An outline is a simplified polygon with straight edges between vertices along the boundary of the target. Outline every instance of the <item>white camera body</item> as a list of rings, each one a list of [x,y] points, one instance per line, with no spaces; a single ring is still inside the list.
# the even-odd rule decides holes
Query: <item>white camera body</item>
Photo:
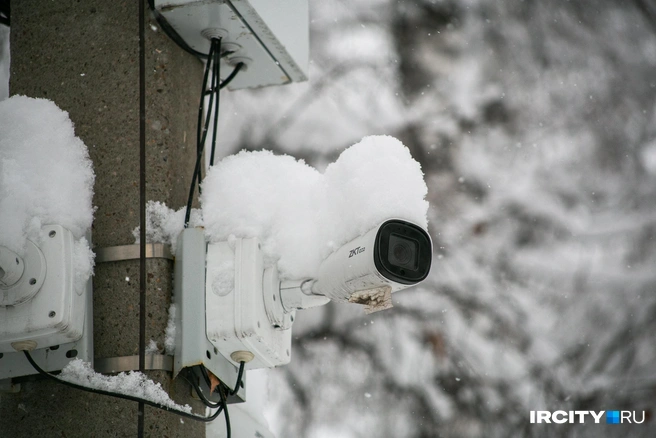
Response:
[[[392,307],[391,294],[420,282],[429,274],[432,258],[432,245],[429,235],[420,227],[404,220],[390,219],[338,249],[323,261],[319,270],[318,278],[309,285],[303,285],[306,291],[310,287],[313,294],[326,296],[332,300],[363,304],[367,313],[383,310]]]

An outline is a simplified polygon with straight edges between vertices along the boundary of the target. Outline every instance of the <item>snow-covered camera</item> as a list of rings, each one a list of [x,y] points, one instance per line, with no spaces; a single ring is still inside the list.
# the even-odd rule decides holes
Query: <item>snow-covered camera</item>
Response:
[[[249,358],[246,369],[269,368],[289,363],[291,356],[291,329],[296,311],[326,304],[331,300],[343,301],[366,305],[365,311],[369,313],[392,307],[391,294],[418,283],[426,278],[430,269],[432,257],[432,244],[428,233],[419,226],[404,220],[392,219],[384,222],[346,244],[328,256],[321,264],[316,279],[280,280],[277,266],[266,266],[262,248],[257,238],[243,238],[206,244],[202,229],[185,229],[179,238],[177,246],[175,280],[176,327],[184,327],[176,332],[176,353],[173,371],[177,374],[182,368],[202,363],[221,379],[231,380],[234,368],[225,364],[238,365],[243,358]],[[206,318],[197,318],[204,313]]]
[[[386,221],[335,251],[322,262],[317,279],[303,285],[303,291],[325,296],[333,300],[362,304],[367,305],[366,312],[373,312],[391,307],[391,294],[420,282],[426,278],[430,270],[432,258],[432,245],[430,237],[424,229],[412,223],[397,218]]]

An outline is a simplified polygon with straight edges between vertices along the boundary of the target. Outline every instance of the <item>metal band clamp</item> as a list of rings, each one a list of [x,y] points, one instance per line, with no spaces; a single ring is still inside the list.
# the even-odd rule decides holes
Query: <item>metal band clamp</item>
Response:
[[[139,355],[127,356],[107,358],[96,358],[94,361],[94,368],[96,372],[103,373],[114,373],[139,370]],[[173,369],[173,356],[157,354],[147,354],[145,357],[145,370],[149,371],[154,370],[162,370],[171,372]]]
[[[129,260],[135,260],[140,258],[140,244],[135,244],[133,245],[127,245],[98,248],[95,251],[96,256],[95,261],[97,263],[111,262]],[[160,258],[174,260],[174,257],[170,250],[169,245],[158,243],[146,243],[146,258]]]

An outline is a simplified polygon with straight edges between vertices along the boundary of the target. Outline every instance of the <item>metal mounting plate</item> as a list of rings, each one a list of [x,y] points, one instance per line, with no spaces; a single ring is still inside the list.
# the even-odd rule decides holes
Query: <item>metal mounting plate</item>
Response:
[[[97,263],[113,262],[120,261],[140,259],[140,244],[135,244],[133,245],[126,245],[98,248],[95,251],[96,256],[95,261]],[[174,258],[170,251],[168,244],[154,243],[146,243],[146,258],[161,258],[173,260]]]
[[[127,356],[105,358],[96,358],[95,362],[94,371],[101,373],[114,373],[132,371],[139,371],[139,355]],[[158,354],[145,354],[145,370],[161,370],[173,372],[173,356]]]
[[[228,33],[223,39],[224,43],[239,44],[240,50],[226,57],[222,63],[222,71],[229,71],[237,62],[237,58],[247,57],[251,59],[247,69],[241,71],[228,86],[230,90],[307,81],[309,61],[309,9],[307,0],[291,0],[271,2],[270,0],[211,1],[201,0],[155,0],[155,6],[191,48],[205,54],[209,52],[209,40],[201,33],[209,29],[223,29]]]

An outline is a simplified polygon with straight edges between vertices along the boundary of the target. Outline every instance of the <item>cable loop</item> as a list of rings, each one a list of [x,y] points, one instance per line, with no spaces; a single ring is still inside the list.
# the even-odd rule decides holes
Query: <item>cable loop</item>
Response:
[[[59,378],[43,370],[33,359],[29,352],[25,350],[23,352],[29,362],[38,373],[61,384],[80,390],[97,394],[109,396],[128,400],[143,403],[161,410],[176,414],[196,421],[206,422],[210,422],[217,418],[222,410],[221,407],[211,415],[206,417],[197,415],[192,413],[188,413],[177,409],[162,405],[152,401],[138,397],[125,394],[116,393],[89,387],[67,381]]]

